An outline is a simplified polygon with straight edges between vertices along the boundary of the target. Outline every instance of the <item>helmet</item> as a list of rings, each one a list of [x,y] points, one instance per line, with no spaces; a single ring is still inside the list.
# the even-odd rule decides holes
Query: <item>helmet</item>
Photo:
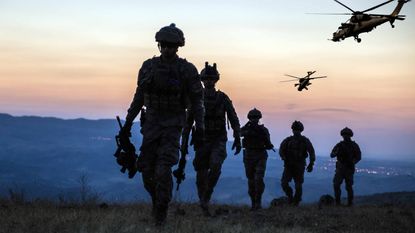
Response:
[[[207,63],[209,62],[205,62],[205,68],[201,70],[200,76],[202,81],[207,78],[211,78],[217,80],[215,81],[219,80],[219,76],[220,76],[219,72],[218,72],[216,67],[216,63],[213,63],[213,66],[211,66]]]
[[[294,121],[292,124],[291,129],[293,130],[297,130],[301,132],[305,129],[304,128],[303,124],[299,121]]]
[[[346,127],[340,131],[340,135],[343,136],[348,136],[352,137],[353,136],[353,132],[350,128]]]
[[[248,119],[258,119],[262,118],[262,113],[258,110],[255,108],[251,110],[250,110],[247,115]]]
[[[155,38],[156,42],[165,42],[175,44],[177,44],[179,47],[184,46],[185,42],[184,34],[183,33],[180,29],[176,27],[174,23],[173,23],[168,26],[166,26],[162,28],[156,33]]]

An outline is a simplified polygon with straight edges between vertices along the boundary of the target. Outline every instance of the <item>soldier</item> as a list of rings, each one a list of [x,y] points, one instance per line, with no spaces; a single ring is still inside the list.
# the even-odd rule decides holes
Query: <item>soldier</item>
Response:
[[[347,205],[352,207],[353,203],[353,177],[355,170],[355,166],[361,159],[361,152],[359,147],[357,143],[351,140],[353,134],[352,130],[346,127],[347,128],[342,129],[340,133],[344,140],[336,144],[332,151],[330,155],[331,158],[337,157],[336,168],[333,183],[336,205],[341,205],[341,189],[340,187],[344,179],[345,180],[347,193],[348,193],[348,200]]]
[[[248,193],[251,199],[251,210],[257,210],[262,208],[262,195],[264,191],[265,185],[263,180],[265,172],[268,155],[266,150],[274,149],[274,147],[270,140],[270,135],[268,129],[263,125],[258,124],[262,116],[261,112],[255,108],[250,110],[247,116],[249,120],[241,129],[241,135],[243,138],[242,142],[243,152],[243,159],[245,167],[245,172],[248,179]]]
[[[209,216],[208,204],[221,173],[221,167],[227,155],[226,148],[227,139],[226,120],[226,115],[230,122],[233,132],[234,142],[231,149],[235,149],[235,155],[239,153],[241,149],[240,132],[240,126],[238,118],[231,100],[224,92],[215,89],[215,85],[220,78],[220,74],[217,70],[216,63],[211,66],[206,61],[205,67],[200,74],[201,79],[204,85],[205,127],[205,140],[203,145],[194,144],[195,153],[195,157],[193,161],[193,165],[196,172],[196,183],[201,207],[205,214]],[[193,122],[191,113],[188,119],[188,125],[183,133],[184,137],[188,134]],[[183,143],[184,150],[187,151],[187,145]]]
[[[155,37],[161,55],[147,60],[143,64],[138,74],[138,81],[136,91],[126,117],[126,122],[120,134],[130,134],[133,121],[143,107],[146,106],[146,119],[141,129],[143,139],[137,164],[143,180],[144,186],[151,196],[153,207],[153,214],[157,225],[161,225],[165,220],[167,215],[168,205],[171,199],[173,185],[171,168],[178,162],[179,142],[182,129],[185,123],[185,111],[187,103],[191,103],[191,110],[195,118],[197,135],[203,135],[204,127],[204,121],[203,90],[197,70],[193,64],[177,56],[178,47],[184,46],[185,40],[183,33],[174,23],[162,28],[156,33]]]
[[[304,181],[304,174],[306,163],[306,159],[309,154],[309,163],[307,167],[307,172],[312,172],[314,164],[315,158],[315,154],[313,146],[309,139],[301,134],[304,129],[303,124],[299,121],[293,121],[291,128],[293,132],[293,136],[288,137],[282,141],[279,151],[281,158],[284,162],[284,169],[283,174],[281,180],[281,185],[288,198],[288,202],[296,206],[301,202],[302,198],[302,185]],[[294,179],[295,185],[295,195],[293,195],[293,191],[289,184],[293,178]]]

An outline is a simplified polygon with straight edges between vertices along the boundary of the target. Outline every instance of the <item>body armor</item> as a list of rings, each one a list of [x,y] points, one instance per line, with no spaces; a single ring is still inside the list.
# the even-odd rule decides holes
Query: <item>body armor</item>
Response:
[[[182,111],[185,109],[185,96],[183,95],[184,83],[184,77],[183,64],[186,60],[178,58],[176,62],[172,64],[165,64],[161,62],[159,57],[155,57],[151,59],[151,65],[144,75],[139,84],[143,88],[144,94],[144,104],[150,112],[168,113]]]
[[[226,134],[226,124],[225,111],[224,94],[220,91],[215,91],[215,95],[209,96],[205,95],[204,103],[205,107],[205,131],[206,135],[211,135]]]

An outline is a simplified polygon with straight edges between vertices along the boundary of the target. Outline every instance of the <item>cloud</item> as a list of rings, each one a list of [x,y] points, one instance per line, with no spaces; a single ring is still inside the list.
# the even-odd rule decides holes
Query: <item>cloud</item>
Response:
[[[337,108],[319,108],[317,109],[307,110],[307,112],[334,112],[351,113],[355,113],[355,111],[349,109]]]

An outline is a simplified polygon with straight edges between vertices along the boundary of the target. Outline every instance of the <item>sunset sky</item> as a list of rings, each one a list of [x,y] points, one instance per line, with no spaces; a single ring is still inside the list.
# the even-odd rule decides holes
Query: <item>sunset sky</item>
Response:
[[[135,90],[137,72],[143,61],[159,53],[154,37],[156,31],[173,22],[185,32],[186,46],[179,49],[179,56],[184,57],[201,69],[205,61],[216,62],[222,77],[217,87],[227,93],[233,101],[242,124],[246,122],[246,113],[255,106],[263,112],[263,122],[271,130],[273,143],[278,146],[282,139],[291,133],[290,126],[293,120],[301,120],[305,126],[304,134],[309,137],[316,147],[317,155],[327,155],[335,143],[341,139],[338,131],[347,125],[355,131],[355,140],[361,145],[364,156],[375,158],[408,159],[415,160],[415,8],[414,1],[405,4],[400,14],[408,15],[406,20],[396,22],[394,30],[387,22],[369,33],[360,34],[363,41],[359,44],[350,38],[338,43],[327,40],[342,22],[347,20],[349,16],[339,15],[332,16],[305,14],[312,12],[345,13],[349,11],[331,0],[302,0],[292,1],[272,0],[252,1],[220,0],[200,1],[189,0],[175,1],[92,1],[0,0],[0,112],[18,116],[23,115],[52,116],[63,118],[113,118],[117,115],[124,117]],[[298,92],[291,83],[279,83],[288,79],[284,74],[303,76],[309,70],[316,70],[316,76],[327,75],[328,79],[315,80],[308,91]],[[344,4],[355,10],[364,10],[383,2],[381,0],[355,1],[343,0]],[[396,5],[397,0],[370,13],[390,14]]]

